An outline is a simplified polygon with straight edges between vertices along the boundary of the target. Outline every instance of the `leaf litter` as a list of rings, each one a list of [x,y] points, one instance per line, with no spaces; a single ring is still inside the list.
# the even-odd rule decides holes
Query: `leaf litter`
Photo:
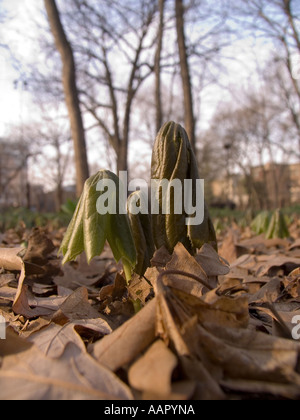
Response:
[[[179,242],[171,256],[163,247],[154,254],[151,266],[142,277],[135,275],[128,288],[120,266],[116,265],[108,246],[100,257],[94,259],[89,266],[83,257],[62,267],[57,251],[60,241],[59,234],[46,229],[24,230],[22,239],[28,241],[27,250],[23,250],[13,232],[5,236],[5,245],[0,246],[0,315],[6,319],[6,340],[0,340],[0,399],[163,399],[167,400],[246,399],[300,399],[300,343],[293,334],[296,325],[292,321],[300,315],[300,242],[296,234],[293,240],[267,240],[262,236],[243,235],[234,227],[223,239],[218,253],[209,245],[204,245],[195,257],[191,256]]]

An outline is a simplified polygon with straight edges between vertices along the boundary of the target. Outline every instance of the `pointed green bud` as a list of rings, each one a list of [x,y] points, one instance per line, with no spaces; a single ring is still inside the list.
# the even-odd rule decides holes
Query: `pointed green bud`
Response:
[[[151,172],[152,170],[152,180],[156,180],[161,183],[164,179],[169,181],[169,185],[173,186],[180,182],[184,190],[185,181],[190,180],[192,186],[190,199],[193,208],[196,208],[198,195],[202,193],[202,200],[204,200],[204,192],[199,189],[199,175],[196,158],[194,154],[186,132],[180,125],[173,122],[169,122],[163,126],[157,136],[153,150]],[[152,215],[154,240],[157,248],[164,246],[172,253],[178,242],[181,242],[189,252],[193,253],[196,248],[200,248],[206,243],[210,243],[216,248],[217,244],[215,231],[207,207],[203,201],[204,215],[203,223],[194,225],[187,224],[187,220],[193,215],[185,213],[186,205],[184,198],[185,194],[180,197],[181,203],[177,203],[178,198],[174,194],[174,189],[170,188],[169,196],[170,206],[169,205],[170,214],[162,214],[161,210],[163,207],[164,193],[158,194],[156,198],[159,203],[160,213]],[[182,208],[181,212],[175,210],[175,203],[178,208]]]
[[[282,239],[290,237],[290,235],[285,218],[281,210],[277,209],[274,213],[270,223],[269,228],[266,235],[266,239],[271,239],[278,238]]]

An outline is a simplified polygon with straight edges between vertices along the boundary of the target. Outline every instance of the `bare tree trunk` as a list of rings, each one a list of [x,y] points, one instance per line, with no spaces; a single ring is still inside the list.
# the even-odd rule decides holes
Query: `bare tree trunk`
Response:
[[[53,139],[53,144],[56,150],[56,164],[57,168],[56,187],[56,210],[58,213],[61,209],[62,204],[63,206],[63,179],[64,175],[63,173],[64,171],[62,165],[62,158],[60,142],[58,137],[57,137]]]
[[[82,193],[83,187],[86,180],[89,176],[85,136],[76,83],[76,68],[72,48],[66,36],[55,0],[44,0],[44,2],[50,25],[51,30],[55,40],[56,46],[61,56],[63,66],[62,79],[66,103],[67,105],[70,121],[71,130],[74,146],[76,174],[76,189],[78,197]]]
[[[156,131],[158,132],[163,124],[163,111],[162,107],[161,88],[161,56],[163,45],[164,21],[164,16],[165,0],[158,0],[159,4],[160,21],[159,23],[158,36],[156,53],[155,60],[155,78],[156,82],[155,91],[156,116]]]
[[[283,8],[287,17],[288,17],[289,23],[292,30],[294,40],[295,40],[297,47],[300,53],[300,38],[296,25],[295,18],[293,15],[291,7],[291,0],[283,0]]]
[[[186,43],[184,21],[184,7],[183,0],[175,0],[176,23],[178,43],[180,63],[182,83],[183,87],[184,100],[185,120],[185,128],[189,136],[190,141],[194,150],[196,149],[195,128],[195,121],[193,107],[193,103],[192,86],[189,67],[187,50]]]

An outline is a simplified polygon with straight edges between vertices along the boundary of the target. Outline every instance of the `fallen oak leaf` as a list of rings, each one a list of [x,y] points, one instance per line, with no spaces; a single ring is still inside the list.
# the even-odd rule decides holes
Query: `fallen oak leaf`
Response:
[[[218,383],[218,378],[213,378],[214,370],[208,370],[203,362],[198,357],[189,355],[191,356],[185,357],[179,357],[180,364],[185,376],[192,380],[196,381],[196,389],[193,398],[196,400],[225,400],[226,396]]]
[[[167,345],[171,344],[179,358],[194,358],[201,361],[208,372],[212,372],[213,378],[221,385],[221,380],[237,379],[261,382],[262,388],[264,383],[269,384],[275,383],[293,385],[300,388],[300,376],[298,372],[298,363],[300,352],[300,347],[298,343],[292,341],[270,336],[247,328],[243,328],[237,324],[233,327],[212,318],[202,313],[200,305],[198,305],[199,313],[193,309],[197,307],[196,301],[201,301],[204,297],[198,298],[182,295],[163,283],[164,273],[160,273],[157,283],[157,299],[158,303],[157,326],[157,334],[164,340]],[[247,302],[244,302],[244,309],[242,313],[248,314]],[[222,299],[215,296],[219,304]],[[231,299],[232,309],[235,300]]]
[[[23,289],[23,285],[25,278],[25,265],[23,260],[20,256],[24,256],[24,248],[0,248],[0,266],[6,270],[11,271],[20,271],[20,274],[18,286],[13,305],[13,309],[16,313],[20,313],[21,309],[23,306],[23,294],[22,296]]]
[[[100,296],[99,296],[101,301],[108,299],[112,301],[116,299],[122,299],[122,296],[123,298],[125,292],[127,292],[127,283],[124,277],[117,273],[116,278],[115,276],[114,284],[105,286],[100,290]]]
[[[172,392],[172,382],[171,380],[173,372],[178,363],[177,357],[171,352],[162,340],[156,340],[146,352],[143,356],[139,359],[130,367],[128,375],[129,382],[132,387],[139,391],[153,393],[161,398],[168,399],[168,397]]]
[[[229,264],[224,258],[220,257],[213,247],[209,244],[204,244],[203,246],[195,257],[196,260],[200,265],[208,277],[215,277],[229,274],[230,270]]]
[[[281,293],[282,289],[282,281],[280,278],[276,277],[271,279],[270,280],[270,281],[263,286],[258,292],[254,294],[249,296],[249,303],[252,304],[262,304],[272,301],[270,302],[274,302],[277,300]]]
[[[293,271],[295,269],[300,267],[300,258],[294,258],[282,255],[276,255],[278,256],[273,256],[266,261],[261,264],[257,271],[257,275],[260,277],[267,275],[271,276],[276,275],[279,269],[284,269],[287,275]]]
[[[239,394],[243,393],[247,395],[252,394],[257,397],[259,395],[261,400],[263,395],[274,396],[278,399],[280,397],[287,399],[299,400],[300,396],[300,390],[299,386],[292,384],[285,384],[273,383],[265,381],[245,380],[233,379],[220,380],[220,385],[227,391],[239,392]]]
[[[174,294],[181,300],[179,301],[187,305],[190,311],[193,315],[197,315],[200,322],[206,321],[212,323],[220,324],[225,326],[247,328],[249,322],[248,299],[247,295],[233,297],[221,296],[217,293],[219,289],[214,289],[202,296],[201,292],[199,290],[197,281],[193,280],[190,274],[173,271],[166,271],[160,274],[158,282],[163,282],[163,285],[172,289]],[[187,280],[180,279],[179,277],[184,275],[191,278]],[[160,286],[160,291],[158,288],[158,294],[162,289]]]
[[[289,249],[290,250],[292,250],[296,248],[300,248],[300,239],[298,239],[292,244],[291,245]]]
[[[33,344],[21,338],[9,327],[8,327],[6,331],[6,340],[0,340],[0,357],[2,357],[10,355],[14,355],[25,351],[31,348]]]
[[[131,362],[155,340],[155,323],[156,297],[139,312],[135,316],[125,323],[111,334],[106,336],[91,346],[91,355],[102,364],[111,370],[116,371],[120,368]]]
[[[22,268],[25,271],[24,263],[22,257],[24,257],[26,250],[23,248],[0,248],[0,267],[8,271],[22,271]]]
[[[213,363],[217,363],[222,367],[225,377],[264,381],[267,382],[275,382],[283,384],[292,384],[296,385],[300,388],[300,376],[297,370],[300,347],[299,343],[290,340],[269,336],[259,332],[242,329],[236,329],[213,325],[211,329],[207,323],[203,326],[197,325],[199,334],[197,337],[201,349],[206,349],[206,354]]]
[[[39,331],[33,334],[29,337],[28,341],[36,345],[43,353],[46,356],[53,359],[57,359],[62,356],[64,352],[66,347],[69,343],[73,343],[79,348],[82,353],[86,351],[84,343],[74,329],[74,325],[70,324],[63,325],[63,327],[52,323]]]
[[[45,316],[52,315],[56,309],[39,306],[31,307],[29,303],[30,301],[30,293],[28,289],[28,286],[23,284],[19,281],[19,287],[20,291],[18,292],[12,307],[13,311],[17,314],[22,315],[29,319],[31,319],[40,316]],[[37,301],[39,298],[35,298],[34,302],[30,302],[35,305],[39,305]],[[53,303],[50,300],[49,304],[51,303],[51,308]],[[61,300],[60,301],[61,304]]]
[[[29,306],[26,295],[26,290],[24,287],[24,282],[26,273],[30,272],[35,274],[39,274],[44,273],[44,270],[39,267],[35,265],[26,263],[23,259],[26,251],[22,248],[0,248],[0,267],[8,271],[20,271],[20,276],[18,282],[18,287],[15,296],[12,308],[15,313],[29,317],[41,316],[44,312],[33,312]]]
[[[32,231],[28,239],[28,245],[25,256],[24,255],[24,260],[37,265],[43,266],[48,263],[48,257],[55,249],[52,241],[47,237],[46,233],[39,228],[32,229]]]
[[[191,278],[198,280],[201,285],[202,283],[202,294],[204,291],[204,287],[211,291],[217,284],[216,279],[210,280],[207,275],[205,271],[202,267],[192,255],[185,248],[182,243],[178,243],[175,248],[172,257],[171,261],[166,265],[166,269],[168,272],[172,271],[177,273],[179,276],[179,272],[184,273],[183,276]]]
[[[16,355],[8,355],[3,358],[0,373],[0,399],[7,400],[111,400],[133,400],[132,393],[126,385],[110,371],[96,362],[95,360],[86,353],[82,353],[78,347],[72,343],[68,343],[60,359],[52,359],[44,355],[36,346],[32,346],[28,351],[21,352]]]
[[[95,333],[99,336],[104,336],[109,334],[113,331],[108,324],[100,319],[98,320],[75,320],[62,326],[52,323],[44,328],[30,335],[29,341],[33,343],[47,356],[53,358],[59,358],[63,353],[68,343],[73,343],[84,353],[86,350],[83,340],[81,339],[80,332],[83,334],[87,331]]]
[[[71,321],[81,319],[81,320],[88,319],[95,319],[102,318],[102,316],[89,302],[89,298],[88,291],[85,287],[80,287],[68,296],[65,298],[63,302],[55,313],[52,317],[52,321],[58,324],[63,325]],[[107,322],[104,319],[103,322]]]
[[[172,257],[171,255],[165,246],[163,246],[156,251],[152,259],[151,258],[151,263],[152,267],[158,267],[165,268],[166,265],[170,262]]]
[[[300,277],[300,267],[298,268],[297,268],[290,273],[289,276],[290,277]]]
[[[0,277],[0,288],[7,285],[13,281],[15,280],[15,275],[13,274],[1,274]]]

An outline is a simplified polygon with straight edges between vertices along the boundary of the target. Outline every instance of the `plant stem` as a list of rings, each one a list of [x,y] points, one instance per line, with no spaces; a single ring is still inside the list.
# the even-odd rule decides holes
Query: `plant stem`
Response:
[[[125,276],[127,282],[127,286],[128,285],[132,277],[132,269],[131,265],[127,261],[123,259],[122,261],[124,270]]]

